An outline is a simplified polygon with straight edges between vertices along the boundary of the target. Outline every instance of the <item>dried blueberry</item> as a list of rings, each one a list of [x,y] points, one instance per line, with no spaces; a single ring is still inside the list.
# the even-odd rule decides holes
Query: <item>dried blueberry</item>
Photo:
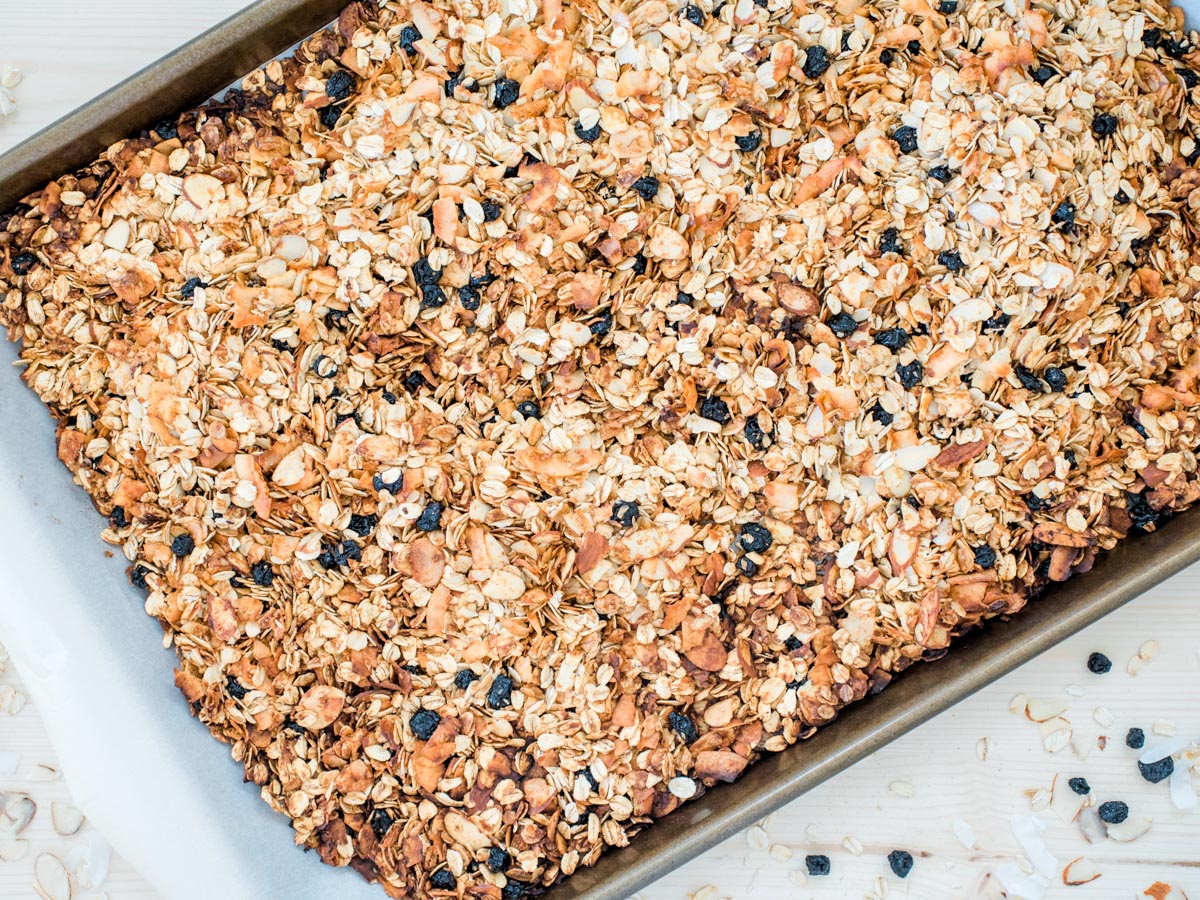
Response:
[[[348,524],[348,529],[361,536],[366,537],[375,527],[378,521],[378,516],[374,514],[352,514]]]
[[[699,737],[699,733],[691,718],[677,711],[671,711],[668,716],[668,722],[673,731],[686,743],[690,744],[696,741]]]
[[[754,577],[759,572],[759,565],[749,557],[743,556],[737,559],[735,563],[736,570],[745,577]]]
[[[740,151],[749,153],[757,150],[761,143],[762,137],[761,131],[755,130],[746,135],[735,137],[735,143]]]
[[[745,552],[764,553],[770,548],[773,542],[773,538],[770,531],[760,523],[750,522],[741,525],[737,542],[738,547]]]
[[[957,12],[958,5],[956,0],[941,0],[938,4],[938,12],[944,15],[951,15]]]
[[[990,568],[994,566],[997,559],[997,555],[994,549],[988,544],[981,544],[972,548],[975,563],[982,568]]]
[[[171,550],[175,557],[180,558],[188,556],[195,549],[195,542],[192,536],[186,533],[181,533],[173,538],[171,545]]]
[[[611,330],[613,323],[613,316],[609,313],[603,313],[595,320],[589,324],[589,329],[594,336],[603,336],[608,334]]]
[[[1143,778],[1150,783],[1158,783],[1170,777],[1174,770],[1174,762],[1171,756],[1167,756],[1162,759],[1149,763],[1138,762],[1138,769]]]
[[[1037,393],[1041,393],[1045,392],[1046,386],[1038,376],[1028,368],[1020,363],[1013,364],[1013,372],[1022,386],[1027,390]]]
[[[1160,514],[1150,506],[1144,494],[1125,492],[1126,511],[1135,527],[1144,531],[1158,524],[1160,519]]]
[[[1118,120],[1116,116],[1110,113],[1100,113],[1094,116],[1092,123],[1092,132],[1095,137],[1103,139],[1109,137],[1115,133],[1118,127]]]
[[[414,26],[410,24],[404,26],[401,31],[399,37],[399,46],[404,50],[407,55],[412,56],[416,54],[415,42],[421,40],[422,36],[420,31]]]
[[[388,811],[381,809],[375,809],[370,816],[370,826],[377,839],[382,839],[387,833],[394,822],[394,818]]]
[[[443,83],[443,90],[446,97],[453,97],[455,90],[462,82],[462,69],[449,72],[447,80]]]
[[[1142,36],[1142,42],[1145,47],[1151,49],[1157,48],[1161,38],[1161,30],[1156,28],[1144,28]]]
[[[502,213],[502,206],[497,202],[490,199],[484,199],[481,204],[485,222],[491,222],[499,219]]]
[[[381,393],[381,397],[387,404],[395,404],[397,401],[397,396],[390,391],[384,391]]]
[[[501,900],[523,900],[529,895],[530,887],[527,883],[509,878],[501,892]]]
[[[964,269],[965,265],[958,250],[946,250],[939,253],[937,259],[939,264],[943,266],[951,273],[956,273]]]
[[[921,50],[921,46],[919,40],[915,39],[908,42],[906,46],[907,52],[913,55],[918,55]]]
[[[465,285],[458,289],[458,294],[459,300],[463,308],[472,311],[477,310],[480,305],[480,295],[477,289],[469,285]]]
[[[584,142],[590,143],[594,142],[600,137],[601,129],[598,123],[589,128],[584,128],[581,122],[577,121],[574,126],[574,130],[577,137]]]
[[[1068,780],[1068,785],[1071,790],[1078,795],[1085,796],[1090,793],[1090,786],[1087,780],[1082,777],[1073,777]]]
[[[420,308],[422,309],[439,308],[445,304],[446,298],[443,290],[439,284],[420,284],[421,293]]]
[[[135,565],[129,573],[129,579],[132,585],[138,588],[144,589],[148,588],[146,577],[151,571],[140,565]]]
[[[731,417],[728,405],[721,399],[716,397],[708,396],[701,402],[700,413],[701,417],[718,423],[723,425],[729,422]]]
[[[1101,804],[1098,811],[1100,819],[1107,824],[1119,824],[1123,822],[1127,819],[1129,812],[1129,807],[1124,801],[1108,801]]]
[[[496,108],[503,109],[509,106],[518,99],[520,84],[514,80],[502,77],[493,82],[493,103]]]
[[[118,505],[113,507],[109,512],[108,519],[111,528],[123,528],[128,526],[129,522],[124,507]]]
[[[420,390],[424,388],[430,388],[431,386],[422,373],[418,371],[413,371],[405,375],[403,382],[406,390],[411,394],[415,394]]]
[[[996,332],[1004,332],[1011,320],[1011,315],[1001,312],[987,319],[982,324],[982,329],[983,333]]]
[[[894,253],[902,255],[904,249],[899,236],[899,230],[894,227],[889,227],[882,233],[879,244],[879,251],[881,254],[886,253]]]
[[[343,69],[339,69],[328,78],[325,85],[325,94],[331,100],[337,102],[347,99],[353,92],[357,85],[357,78],[351,73]]]
[[[437,729],[442,719],[438,712],[428,709],[418,709],[409,720],[409,725],[415,736],[420,740],[429,740]]]
[[[268,587],[272,585],[274,580],[274,575],[273,570],[269,563],[263,561],[252,564],[250,574],[255,585],[263,587]]]
[[[910,342],[910,336],[907,330],[901,327],[894,327],[880,332],[875,337],[874,342],[879,345],[883,346],[895,353],[904,348]]]
[[[526,418],[531,418],[536,419],[541,417],[541,411],[539,405],[532,401],[523,401],[516,406],[516,411]]]
[[[175,120],[168,118],[160,121],[152,127],[153,131],[158,134],[160,140],[165,141],[173,139],[178,137],[178,126]]]
[[[201,288],[207,288],[208,284],[199,278],[192,277],[185,282],[180,289],[181,296],[185,299],[192,300],[196,289]]]
[[[422,511],[415,524],[418,530],[425,532],[430,532],[439,530],[440,526],[440,520],[445,508],[443,504],[437,501],[431,501]]]
[[[1185,41],[1181,41],[1173,36],[1167,36],[1159,38],[1159,49],[1168,56],[1175,59],[1179,59],[1191,50]]]
[[[1125,742],[1128,747],[1132,749],[1142,749],[1145,743],[1145,735],[1143,729],[1134,727],[1129,729],[1126,736]]]
[[[324,569],[331,570],[345,567],[352,560],[361,560],[361,549],[355,541],[349,540],[344,540],[335,544],[327,545],[317,557],[317,561]]]
[[[917,386],[923,378],[924,374],[924,369],[922,364],[918,360],[906,365],[897,365],[896,372],[899,379],[903,387],[907,389],[911,389]]]
[[[27,252],[22,252],[13,257],[10,264],[15,275],[22,276],[26,275],[39,261],[38,257],[31,253]]]
[[[805,863],[807,874],[813,877],[830,875],[831,865],[829,856],[821,854],[813,854],[805,856]]]
[[[804,643],[795,635],[790,635],[784,642],[785,649],[790,652],[794,652],[801,649]]]
[[[248,691],[233,675],[226,675],[226,692],[232,697],[237,700],[243,700]]]
[[[830,62],[827,50],[822,45],[815,45],[807,48],[803,71],[806,76],[813,79],[818,78],[830,68]]]
[[[487,696],[487,705],[494,710],[511,706],[511,695],[513,687],[513,681],[509,676],[501,674],[496,676],[489,689]]]
[[[888,47],[882,50],[880,54],[880,61],[886,66],[890,66],[894,60],[895,56],[895,52],[892,48]]]
[[[639,252],[635,257],[631,270],[635,275],[644,275],[647,269],[648,261],[644,254]]]
[[[1075,223],[1076,209],[1075,205],[1069,200],[1062,200],[1055,208],[1052,214],[1052,222],[1057,225],[1062,226],[1065,230],[1073,228]]]
[[[659,190],[660,184],[658,179],[650,174],[639,178],[632,185],[633,190],[639,194],[643,200],[650,201],[654,199]]]
[[[1190,90],[1200,84],[1200,79],[1195,72],[1188,68],[1178,66],[1175,70],[1183,82],[1186,88]]]
[[[460,689],[465,689],[480,678],[473,670],[464,668],[456,673],[454,681],[455,686]]]
[[[1053,69],[1046,65],[1042,64],[1032,70],[1031,75],[1034,81],[1040,85],[1045,85],[1050,79],[1054,77],[1056,73]]]
[[[877,400],[870,412],[873,419],[880,424],[886,426],[890,425],[894,420],[893,415],[885,410]]]
[[[887,858],[890,868],[897,877],[902,878],[906,878],[913,868],[914,861],[911,853],[903,850],[894,850],[888,854]],[[944,0],[939,8],[946,6],[948,4]]]
[[[1094,674],[1106,674],[1112,669],[1112,662],[1105,654],[1098,652],[1092,652],[1087,659],[1087,669]]]
[[[929,177],[937,180],[945,184],[952,180],[953,175],[948,165],[942,164],[932,167],[929,171]]]
[[[765,450],[770,440],[770,435],[762,429],[758,422],[757,416],[752,416],[747,419],[743,429],[743,435],[753,448],[757,450]]]
[[[840,338],[847,338],[856,331],[858,327],[858,323],[850,313],[842,312],[831,317],[828,324],[833,333]]]
[[[624,527],[631,527],[639,516],[640,512],[638,504],[633,501],[629,501],[617,500],[612,507],[611,519]]]
[[[918,139],[917,130],[911,126],[900,126],[893,131],[891,136],[903,153],[911,153],[917,150],[918,146]]]
[[[440,890],[454,890],[457,884],[455,876],[449,869],[444,868],[438,870],[431,875],[430,880],[430,885],[433,889]]]
[[[1045,369],[1042,374],[1043,379],[1053,392],[1060,393],[1064,391],[1067,384],[1067,375],[1060,367],[1054,366],[1050,366]]]
[[[698,6],[691,4],[684,9],[684,18],[695,26],[702,26],[704,22],[704,13]]]

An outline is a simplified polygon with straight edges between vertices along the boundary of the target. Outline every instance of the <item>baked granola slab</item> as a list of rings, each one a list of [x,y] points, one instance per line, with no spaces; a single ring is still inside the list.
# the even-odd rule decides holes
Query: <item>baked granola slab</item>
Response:
[[[1196,501],[1199,258],[1196,253],[1195,38],[1183,34],[1180,11],[1148,3],[805,2],[458,3],[351,3],[334,27],[252,74],[220,103],[164,121],[26,199],[0,231],[0,320],[22,348],[23,377],[59,421],[58,455],[92,497],[179,658],[176,682],[192,708],[326,863],[353,867],[392,895],[515,898],[537,892],[768,752],[782,750],[989,617],[1016,612],[1046,584],[1089,570],[1098,552]]]

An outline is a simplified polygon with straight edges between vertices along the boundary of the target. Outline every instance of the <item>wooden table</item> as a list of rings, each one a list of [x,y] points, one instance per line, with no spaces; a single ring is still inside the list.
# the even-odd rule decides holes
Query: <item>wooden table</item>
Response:
[[[892,897],[932,898],[998,896],[993,870],[1021,852],[1010,826],[1011,817],[1031,811],[1031,796],[1058,772],[1086,777],[1099,799],[1122,799],[1155,817],[1151,831],[1135,843],[1086,845],[1077,827],[1065,825],[1048,810],[1034,813],[1049,825],[1044,838],[1061,865],[1084,853],[1099,864],[1103,877],[1084,887],[1051,886],[1049,897],[1131,898],[1159,879],[1200,898],[1200,812],[1173,809],[1164,783],[1153,787],[1140,778],[1123,738],[1130,725],[1144,727],[1151,742],[1154,721],[1173,721],[1178,733],[1200,740],[1200,568],[1193,568],[777,813],[761,835],[731,839],[643,892],[644,897],[680,897],[711,885],[701,896],[751,898],[881,896],[879,877]],[[62,114],[242,6],[240,0],[108,0],[104,3],[6,4],[0,32],[0,65],[11,63],[24,70],[15,116],[0,120],[0,150],[5,150]],[[0,752],[16,751],[21,758],[15,776],[0,775],[0,791],[25,791],[40,806],[30,830],[31,852],[22,861],[0,864],[0,898],[32,896],[33,860],[42,849],[64,853],[84,843],[88,830],[73,838],[58,838],[50,824],[50,803],[69,799],[66,783],[46,780],[38,764],[54,765],[54,754],[32,703],[15,716],[0,715]],[[1011,697],[1017,694],[1068,701],[1075,745],[1093,748],[1085,760],[1069,747],[1054,755],[1043,749],[1037,725],[1007,711]],[[160,896],[115,854],[108,879],[100,889],[114,900]],[[829,855],[833,873],[798,886],[793,880],[807,852]],[[913,873],[903,882],[889,872],[885,854],[900,847],[917,857]],[[1127,662],[1148,639],[1159,642],[1158,654],[1134,678],[1125,671]],[[1112,657],[1114,670],[1105,677],[1089,674],[1084,663],[1093,649]],[[970,824],[977,846],[968,850],[953,834],[955,818]],[[1097,705],[1110,710],[1113,724],[1102,728],[1092,716]],[[10,666],[0,684],[21,686]],[[1096,750],[1096,737],[1108,736],[1106,750]]]

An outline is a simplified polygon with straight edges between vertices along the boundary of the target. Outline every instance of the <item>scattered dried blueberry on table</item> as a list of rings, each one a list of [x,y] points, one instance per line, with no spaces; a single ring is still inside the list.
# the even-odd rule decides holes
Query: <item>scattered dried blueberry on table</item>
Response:
[[[1145,735],[1143,729],[1135,727],[1131,727],[1126,734],[1125,742],[1127,746],[1133,749],[1143,749],[1145,742]]]
[[[894,850],[888,854],[887,859],[892,872],[899,878],[906,878],[910,873],[913,867],[914,861],[913,856],[909,852],[902,850]]]
[[[820,854],[811,854],[805,856],[805,866],[808,875],[813,877],[826,876],[830,874],[831,868],[830,858],[826,855]]]
[[[1129,807],[1124,801],[1107,801],[1099,805],[1098,813],[1101,820],[1107,824],[1111,824],[1115,825],[1123,822],[1128,818],[1129,812]]]

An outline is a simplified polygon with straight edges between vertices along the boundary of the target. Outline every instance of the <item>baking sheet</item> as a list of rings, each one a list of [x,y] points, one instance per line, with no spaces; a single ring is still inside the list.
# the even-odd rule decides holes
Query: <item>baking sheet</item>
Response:
[[[173,654],[161,648],[162,630],[142,610],[143,595],[125,580],[126,561],[97,538],[103,522],[56,458],[52,423],[38,399],[8,370],[17,348],[0,341],[0,542],[0,631],[42,714],[74,793],[83,810],[142,875],[167,898],[354,900],[384,896],[351,871],[330,869],[293,846],[287,820],[269,810],[221,745],[188,712],[172,682]],[[640,835],[629,848],[607,855],[594,869],[582,870],[551,892],[555,899],[619,900],[974,692],[1200,557],[1200,509],[1179,517],[1155,534],[1133,540],[1099,563],[1091,574],[1054,589],[1015,619],[962,642],[944,661],[909,672],[880,695],[853,707],[812,739],[757,764],[735,785],[719,787]],[[213,93],[332,16],[338,0],[266,0],[243,12],[0,159],[0,206],[4,206],[60,171],[90,161],[100,145]]]

